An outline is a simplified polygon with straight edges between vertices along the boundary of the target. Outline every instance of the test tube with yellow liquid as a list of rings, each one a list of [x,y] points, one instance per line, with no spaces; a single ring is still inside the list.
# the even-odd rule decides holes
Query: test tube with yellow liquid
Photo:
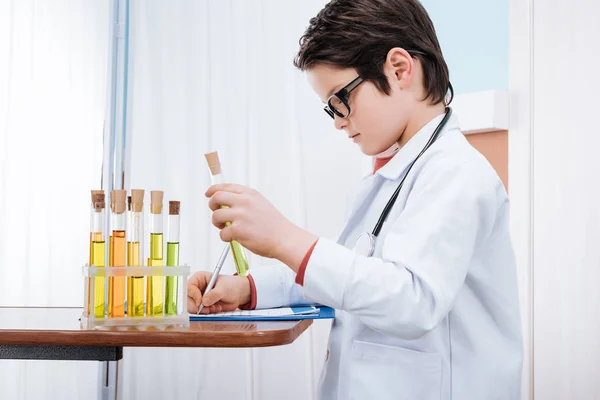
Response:
[[[162,213],[163,199],[164,191],[151,191],[150,220],[150,255],[148,261],[148,266],[163,266],[163,217]],[[148,276],[146,307],[146,314],[149,316],[162,316],[164,311],[163,307],[164,301],[164,277],[160,276]]]
[[[174,267],[179,266],[179,246],[180,224],[180,201],[169,201],[169,211],[167,237],[167,267]],[[176,276],[168,276],[166,279],[166,290],[165,311],[165,315],[177,315],[178,281]]]
[[[143,247],[141,243],[143,232],[143,206],[144,190],[136,189],[132,189],[131,192],[128,215],[128,226],[127,233],[128,237],[127,244],[127,266],[141,266],[143,258]],[[131,317],[144,317],[144,276],[133,276],[127,278],[127,314]]]
[[[106,232],[105,225],[105,196],[103,191],[99,190],[92,190],[92,202],[90,224],[90,242],[89,265],[97,268],[101,268],[105,267],[105,236]],[[105,277],[99,276],[92,278],[88,278],[88,287],[87,310],[86,315],[92,315],[96,318],[103,318],[105,311]],[[91,289],[93,287],[93,295]]]
[[[245,250],[237,241],[231,241],[230,244],[236,268],[237,274],[240,276],[247,276],[249,272],[249,267]],[[212,152],[205,155],[211,175],[211,182],[213,185],[226,182],[222,173],[218,152]],[[230,226],[229,221],[225,225]],[[221,208],[225,208],[228,206],[221,206]]]
[[[111,221],[112,237],[112,246],[110,254],[111,266],[116,267],[125,267],[127,263],[126,232],[126,190],[113,190],[113,209]],[[125,291],[126,293],[125,282],[125,277],[121,276],[109,277],[109,310],[108,315],[112,318],[124,317]]]

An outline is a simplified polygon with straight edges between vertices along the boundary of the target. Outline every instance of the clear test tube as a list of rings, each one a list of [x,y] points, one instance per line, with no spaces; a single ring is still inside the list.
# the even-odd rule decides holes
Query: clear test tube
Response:
[[[160,191],[151,191],[150,220],[150,253],[148,263],[150,267],[163,266],[163,222],[162,205],[164,192]],[[149,316],[162,316],[164,313],[164,276],[152,276],[148,278],[146,314]]]
[[[169,201],[169,211],[167,237],[167,267],[174,267],[179,266],[179,247],[180,225],[180,201]],[[166,288],[165,311],[165,315],[177,315],[177,308],[178,278],[174,276],[166,277]]]
[[[249,266],[245,250],[241,245],[241,244],[234,240],[230,242],[231,250],[235,263],[237,274],[240,276],[247,276],[249,272]],[[211,182],[213,185],[225,182],[220,163],[218,153],[216,152],[206,153],[205,155],[211,175]],[[225,208],[228,206],[221,206],[221,208]],[[229,226],[229,222],[225,224]]]
[[[112,246],[110,258],[112,262],[111,267],[125,267],[127,263],[126,228],[126,190],[114,190],[114,201],[111,221],[112,239]],[[124,309],[126,288],[125,283],[125,277],[121,276],[109,277],[109,288],[110,298],[108,315],[112,318],[124,317],[125,307]]]
[[[105,221],[105,196],[103,191],[94,190],[92,193],[92,201],[90,215],[90,242],[89,265],[97,268],[101,268],[105,267],[105,238],[106,234]],[[98,276],[93,278],[88,278],[88,290],[87,307],[85,315],[93,314],[94,318],[103,318],[105,311],[105,285],[106,277]]]
[[[143,206],[144,190],[136,189],[132,189],[131,204],[129,215],[129,225],[127,231],[128,238],[127,249],[127,266],[141,266],[143,258],[143,247],[142,243],[143,231]],[[128,277],[127,294],[127,312],[128,316],[139,317],[144,317],[144,276]]]

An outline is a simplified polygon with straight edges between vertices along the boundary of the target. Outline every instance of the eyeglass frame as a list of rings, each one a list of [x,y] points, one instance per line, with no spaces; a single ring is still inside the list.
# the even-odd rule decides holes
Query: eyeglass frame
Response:
[[[358,77],[353,80],[348,84],[333,94],[328,98],[327,103],[324,107],[324,111],[333,119],[335,119],[335,115],[339,116],[340,118],[345,119],[351,114],[351,109],[348,102],[350,93],[358,87],[362,83],[366,80],[359,75]],[[331,100],[336,97],[348,110],[348,114],[344,116],[343,114],[339,112],[336,108],[331,105]],[[416,50],[406,50],[413,58],[413,54],[417,54],[423,57],[427,57],[426,53]]]

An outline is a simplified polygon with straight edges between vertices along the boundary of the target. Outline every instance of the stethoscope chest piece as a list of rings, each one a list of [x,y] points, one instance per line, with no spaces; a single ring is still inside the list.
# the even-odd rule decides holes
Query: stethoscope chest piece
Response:
[[[363,255],[367,257],[371,257],[374,253],[375,247],[375,241],[376,237],[372,233],[368,232],[363,232],[357,239],[354,246],[354,251],[358,254]]]

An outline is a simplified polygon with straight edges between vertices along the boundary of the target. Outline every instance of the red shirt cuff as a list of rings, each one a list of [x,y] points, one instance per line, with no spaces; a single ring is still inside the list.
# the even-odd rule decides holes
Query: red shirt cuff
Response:
[[[308,251],[304,257],[298,269],[295,281],[297,284],[303,286],[304,282],[305,271],[313,251],[318,241],[318,240],[313,243],[313,244]]]
[[[247,275],[251,288],[251,298],[250,302],[239,306],[239,309],[244,310],[253,310],[256,308],[257,302],[257,295],[256,286],[254,281],[251,275]],[[238,275],[236,272],[234,275]]]

